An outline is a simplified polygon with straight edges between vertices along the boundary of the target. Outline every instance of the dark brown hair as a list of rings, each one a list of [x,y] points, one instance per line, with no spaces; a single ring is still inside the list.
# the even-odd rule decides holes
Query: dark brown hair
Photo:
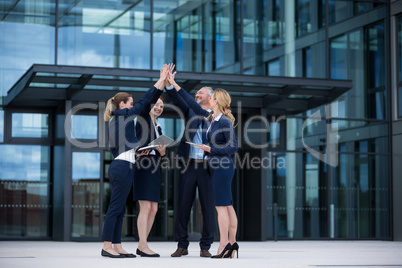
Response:
[[[125,92],[118,92],[114,97],[110,98],[107,102],[105,111],[104,115],[104,119],[105,121],[109,121],[113,115],[113,111],[117,109],[119,109],[119,105],[122,100],[125,104],[127,102],[132,95]]]

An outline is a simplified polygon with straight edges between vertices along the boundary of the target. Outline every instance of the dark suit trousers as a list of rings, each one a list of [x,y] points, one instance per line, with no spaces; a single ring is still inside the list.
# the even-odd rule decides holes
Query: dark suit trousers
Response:
[[[122,231],[123,219],[126,209],[126,200],[128,196],[132,186],[133,182],[133,172],[134,164],[127,161],[121,160],[113,160],[109,168],[109,180],[110,180],[112,189],[110,201],[105,219],[102,236],[102,240],[105,241],[111,242],[115,244],[121,243],[121,235]]]
[[[196,188],[198,187],[199,198],[203,219],[203,224],[202,237],[200,241],[200,249],[209,249],[214,239],[215,220],[214,203],[214,196],[211,178],[210,174],[208,172],[206,163],[197,163],[191,160],[186,171],[182,174],[183,168],[179,169],[179,195],[174,230],[175,240],[178,241],[178,247],[185,248],[187,249],[189,244],[188,237],[188,226],[191,209],[195,198]]]

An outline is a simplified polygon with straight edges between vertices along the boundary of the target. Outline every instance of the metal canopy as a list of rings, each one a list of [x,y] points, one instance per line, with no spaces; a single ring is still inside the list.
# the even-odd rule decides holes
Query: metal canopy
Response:
[[[108,68],[50,65],[34,64],[9,91],[5,99],[5,106],[44,107],[64,106],[65,100],[71,100],[77,102],[92,102],[105,101],[118,92],[125,91],[133,95],[134,101],[138,100],[157,80],[159,76],[159,70],[147,70]],[[268,114],[277,115],[296,114],[331,102],[347,91],[352,88],[352,80],[337,80],[302,78],[257,76],[247,75],[191,72],[177,72],[176,81],[186,90],[193,93],[203,86],[226,89],[232,96],[232,107],[236,107],[240,101],[242,108],[266,108]]]

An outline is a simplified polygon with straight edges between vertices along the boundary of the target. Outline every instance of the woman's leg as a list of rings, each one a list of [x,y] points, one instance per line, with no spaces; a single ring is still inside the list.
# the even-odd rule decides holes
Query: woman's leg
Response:
[[[229,243],[233,245],[236,241],[236,236],[237,232],[238,222],[235,210],[234,211],[233,205],[231,205],[227,207],[227,208],[229,219]]]
[[[137,225],[139,237],[138,249],[143,252],[149,254],[155,254],[155,252],[151,251],[148,246],[147,242],[149,223],[148,223],[152,205],[150,201],[140,200],[139,201],[140,207],[140,211],[137,222]]]
[[[119,255],[119,254],[114,248],[113,250],[112,243],[113,242],[104,241],[104,245],[103,245],[102,249],[109,253],[113,255]]]
[[[132,171],[129,165],[123,161],[113,161],[109,169],[109,177],[111,182],[112,188],[111,197],[104,225],[102,236],[102,240],[104,241],[103,250],[104,250],[114,255],[118,255],[118,252],[114,249],[112,244],[121,244],[121,223],[119,219],[124,216],[125,210],[125,203],[130,190],[130,186],[132,183]],[[120,230],[120,232],[116,232],[116,229]]]
[[[122,209],[120,216],[117,219],[116,225],[115,227],[113,243],[113,247],[118,253],[123,254],[128,254],[128,252],[123,249],[121,243],[121,236],[122,230],[123,220],[126,210],[125,205]]]
[[[223,250],[225,247],[229,242],[228,235],[229,237],[229,224],[230,224],[229,220],[229,215],[228,211],[227,206],[216,206],[216,208],[218,216],[218,221],[220,236],[220,242],[217,254],[219,255]]]
[[[155,218],[156,214],[158,210],[158,203],[156,202],[150,202],[151,204],[151,208],[148,215],[148,219],[147,234],[147,238],[149,235],[150,231],[152,228]]]

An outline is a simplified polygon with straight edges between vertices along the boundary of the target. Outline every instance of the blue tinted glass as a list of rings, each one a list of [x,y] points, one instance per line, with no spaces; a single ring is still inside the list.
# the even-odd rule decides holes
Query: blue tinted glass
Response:
[[[72,138],[77,139],[97,139],[98,127],[98,120],[96,115],[74,115],[71,119],[71,134]]]
[[[48,114],[26,113],[12,113],[12,137],[40,138],[44,138],[48,137]]]
[[[134,1],[111,1],[107,0],[91,1],[82,1],[60,0],[59,9],[61,14],[59,23],[58,36],[58,63],[69,65],[95,66],[125,68],[131,68],[146,69],[150,68],[150,26],[149,22],[150,12],[150,1],[137,1],[134,5]]]
[[[398,20],[398,55],[399,57],[398,56],[399,81],[402,81],[402,15]]]
[[[7,92],[28,68],[34,63],[53,64],[54,60],[55,28],[54,29],[55,9],[55,0],[46,0],[28,1],[23,0],[19,1],[2,1],[0,5],[0,31],[2,38],[0,38],[0,74],[0,96],[6,96]]]
[[[0,208],[0,214],[3,218],[0,229],[0,238],[9,237],[14,240],[17,237],[47,238],[49,233],[48,227],[50,206],[48,193],[50,192],[49,175],[49,147],[32,145],[0,145],[0,181],[1,185],[0,190],[1,203]]]
[[[48,174],[49,152],[49,148],[47,147],[32,145],[0,145],[0,180],[13,181],[47,181],[49,173]]]
[[[402,117],[402,87],[399,87],[398,96],[398,105],[399,111],[398,109],[399,117]]]
[[[100,162],[101,156],[99,152],[72,152],[72,222],[71,237],[99,237],[99,231],[100,233],[99,225],[100,221],[99,214],[100,205],[99,201],[100,187],[100,170],[101,166]]]
[[[335,39],[331,41],[330,54],[330,75],[332,79],[345,79],[346,67],[346,62],[347,42],[347,38],[346,36],[342,36],[340,37]]]
[[[280,123],[274,122],[270,122],[269,127],[270,128],[269,131],[268,143],[274,145],[279,145],[280,143]]]
[[[304,50],[304,63],[303,61],[304,67],[304,77],[310,78],[312,74],[311,71],[312,70],[311,65],[311,50],[312,49],[308,48]]]
[[[76,181],[90,179],[100,179],[100,153],[94,152],[73,152],[72,161],[72,177],[73,181]]]
[[[268,75],[271,76],[280,76],[280,61],[278,60],[274,60],[276,61],[272,61],[268,63]]]
[[[2,110],[0,110],[0,142],[4,142],[4,111]]]
[[[308,0],[298,0],[296,1],[297,5],[296,9],[297,15],[297,36],[302,36],[311,31],[312,31],[312,22],[310,16],[310,1]]]

